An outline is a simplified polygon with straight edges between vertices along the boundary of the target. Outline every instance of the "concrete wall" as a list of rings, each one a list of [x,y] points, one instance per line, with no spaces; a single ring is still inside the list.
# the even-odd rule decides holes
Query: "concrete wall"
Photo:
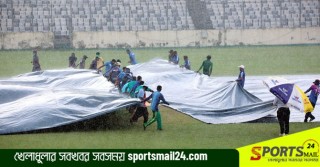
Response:
[[[41,32],[19,32],[21,33],[15,32],[11,32],[13,33],[1,33],[0,38],[0,45],[1,49],[27,49],[40,47],[41,48],[53,48],[53,42],[54,38],[53,33],[49,32],[45,33]]]
[[[71,40],[73,48],[113,48],[136,47],[183,47],[206,46],[223,46],[246,45],[270,45],[305,44],[320,44],[320,27],[314,27],[312,28],[280,29],[258,29],[236,30],[194,30],[172,31],[163,31],[115,32],[74,32]],[[0,33],[0,45],[1,49],[26,49],[38,47],[45,48],[54,48],[54,38],[53,33],[43,33],[39,32],[37,33],[25,32],[23,33]]]
[[[313,28],[280,29],[258,29],[236,30],[194,30],[172,31],[152,31],[130,32],[73,32],[73,47],[78,48],[90,48],[135,47],[175,47],[198,46],[222,46],[245,45],[275,45],[298,44],[320,44],[320,27],[315,27]]]
[[[320,42],[320,28],[318,27],[314,27],[312,28],[308,28],[286,29],[272,29],[244,30],[235,30],[229,31],[229,30],[224,33],[225,37],[224,38],[223,43],[227,45],[236,45],[241,43],[241,42],[246,45],[270,45],[303,44],[319,44]]]

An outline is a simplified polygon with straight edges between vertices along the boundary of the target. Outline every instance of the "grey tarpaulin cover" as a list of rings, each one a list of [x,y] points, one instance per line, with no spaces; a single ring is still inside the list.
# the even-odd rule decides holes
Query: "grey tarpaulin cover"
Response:
[[[0,80],[0,134],[19,132],[55,127],[72,123],[88,119],[111,112],[123,107],[138,103],[138,99],[131,99],[118,94],[113,85],[107,81],[103,76],[97,74],[93,71],[87,70],[65,69],[63,70],[51,70],[40,72],[29,73],[7,79]],[[141,75],[146,85],[155,90],[157,85],[162,85],[165,98],[170,102],[170,107],[193,117],[204,122],[213,124],[245,122],[258,119],[270,115],[274,115],[276,109],[270,102],[275,98],[261,82],[268,76],[250,76],[250,69],[247,69],[247,76],[245,89],[240,88],[234,81],[237,77],[209,77],[195,73],[189,70],[183,69],[176,65],[170,64],[164,60],[156,59],[149,62],[135,65],[130,67],[135,75]],[[304,76],[282,76],[293,81],[305,91],[319,75],[306,75]],[[297,111],[292,111],[290,121],[300,122],[303,121],[304,114]],[[317,121],[320,116],[319,111],[313,111]],[[236,66],[234,70],[238,70]]]
[[[51,70],[40,72],[29,73],[8,79],[4,80],[0,80],[0,134],[28,131],[55,127],[71,123],[88,119],[111,112],[124,107],[136,104],[139,100],[125,97],[119,94],[114,88],[114,86],[103,77],[90,70],[80,70],[68,69],[66,70]]]
[[[270,93],[266,86],[263,85],[262,80],[267,78],[269,76],[250,76],[250,68],[248,66],[245,87],[243,89],[236,84],[235,80],[238,76],[230,77],[210,77],[198,74],[192,71],[181,68],[177,65],[170,64],[165,60],[155,59],[147,63],[143,63],[130,67],[134,74],[142,76],[145,84],[156,90],[156,85],[162,85],[163,87],[162,93],[170,103],[170,107],[189,115],[204,122],[213,124],[230,123],[237,123],[251,121],[270,115],[275,115],[276,106],[271,106],[275,96]],[[296,75],[292,76],[281,76],[297,84],[303,90],[307,90],[315,79],[320,77],[320,75]],[[304,113],[292,110],[290,120],[292,122],[302,122],[304,118]],[[316,117],[316,121],[320,118],[319,106],[316,109],[313,113]],[[238,67],[235,67],[235,72],[239,71]]]

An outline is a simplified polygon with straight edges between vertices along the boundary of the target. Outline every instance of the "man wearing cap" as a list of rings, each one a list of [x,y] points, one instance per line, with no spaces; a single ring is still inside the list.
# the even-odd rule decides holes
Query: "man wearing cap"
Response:
[[[320,83],[319,79],[316,79],[313,83],[313,84],[309,89],[304,92],[307,93],[310,91],[311,91],[310,96],[309,94],[309,99],[313,107],[315,108],[315,107],[317,100],[318,96],[320,93],[319,83]],[[305,115],[304,123],[305,122],[307,122],[309,117],[311,118],[310,121],[310,122],[314,120],[316,118],[310,113],[312,112],[307,112]]]
[[[135,57],[135,54],[131,51],[128,49],[126,51],[128,55],[130,60],[129,60],[128,64],[129,62],[132,66],[133,65],[137,64]]]
[[[213,63],[211,61],[211,55],[208,55],[207,58],[207,60],[203,61],[202,65],[201,66],[197,72],[199,72],[203,67],[203,74],[206,75],[210,76],[212,72]]]
[[[84,55],[81,61],[77,66],[79,66],[79,69],[85,69],[85,62],[88,57],[85,55]]]
[[[240,71],[239,75],[237,80],[236,80],[240,87],[241,85],[242,89],[244,87],[245,79],[245,71],[244,70],[245,66],[243,65],[239,65],[241,66],[238,66]]]
[[[31,63],[33,64],[32,72],[39,71],[41,71],[41,67],[39,62],[39,58],[37,54],[37,50],[33,50],[33,59]]]

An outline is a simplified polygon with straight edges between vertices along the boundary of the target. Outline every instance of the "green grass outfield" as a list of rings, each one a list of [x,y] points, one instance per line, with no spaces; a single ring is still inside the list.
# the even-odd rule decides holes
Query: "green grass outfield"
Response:
[[[213,66],[213,76],[223,76],[228,75],[237,76],[239,71],[238,66],[242,64],[246,66],[246,75],[264,75],[287,74],[320,74],[320,45],[308,45],[306,46],[267,46],[257,47],[253,46],[249,47],[224,47],[202,48],[172,48],[177,50],[180,58],[180,64],[183,63],[182,55],[188,55],[192,65],[192,70],[198,70],[203,60],[205,60],[208,54],[212,55]],[[122,65],[126,65],[129,59],[124,49],[91,49],[87,50],[40,50],[38,54],[39,56],[41,66],[43,70],[64,68],[68,67],[68,58],[73,51],[80,61],[81,57],[85,54],[89,57],[86,62],[86,66],[88,69],[90,63],[95,56],[95,52],[99,51],[104,60],[110,60],[113,58],[122,60]],[[17,75],[23,73],[30,72],[32,68],[31,62],[32,58],[32,50],[14,51],[0,51],[0,59],[1,63],[0,70],[0,77],[7,77]],[[133,49],[138,62],[145,62],[155,58],[159,58],[168,59],[168,48],[162,48],[158,49]]]
[[[209,149],[217,149],[236,148],[262,141],[279,137],[279,127],[278,123],[254,123],[224,124],[214,125],[201,122],[181,113],[162,107],[160,109],[162,116],[164,130],[160,131],[156,130],[156,123],[153,124],[144,131],[142,125],[143,120],[141,117],[136,124],[130,125],[129,120],[130,114],[125,111],[121,111],[112,116],[117,119],[110,119],[114,121],[113,126],[104,126],[103,123],[108,124],[108,119],[94,123],[100,124],[100,127],[88,128],[74,126],[63,132],[64,127],[57,131],[39,133],[7,135],[0,135],[0,148],[77,148],[113,149],[122,149],[133,148],[140,149],[147,148],[188,149],[186,148],[194,149],[198,148]],[[294,133],[312,128],[319,127],[320,123],[313,122],[311,123],[290,123],[290,133]],[[85,124],[84,126],[93,126]]]
[[[119,111],[112,115],[112,119],[109,118],[99,122],[99,124],[108,124],[108,121],[113,121],[112,126],[99,126],[95,128],[82,128],[75,126],[65,131],[50,131],[38,133],[7,135],[0,135],[0,148],[235,148],[278,137],[279,127],[278,123],[250,123],[213,125],[203,123],[188,116],[165,107],[161,107],[164,127],[163,131],[156,131],[156,124],[152,124],[145,132],[142,127],[142,118],[131,126],[128,122],[130,115],[125,111]],[[317,44],[312,46],[280,46],[258,47],[229,47],[207,48],[177,48],[180,58],[181,65],[183,55],[188,55],[191,61],[193,70],[197,70],[202,62],[208,54],[212,54],[214,63],[213,76],[222,76],[226,75],[237,76],[239,72],[237,66],[243,63],[246,67],[246,76],[253,75],[313,74],[320,74],[320,48]],[[8,77],[31,71],[32,67],[30,63],[32,56],[32,50],[25,50],[23,51],[0,51],[0,78]],[[74,51],[79,60],[83,54],[88,55],[87,68],[96,51],[91,49],[89,50],[39,50],[40,62],[43,70],[50,69],[65,68],[68,64],[68,56]],[[133,49],[139,62],[145,62],[155,57],[167,58],[169,48],[163,49]],[[109,60],[113,58],[120,59],[124,62],[129,61],[124,49],[99,49],[104,59]],[[290,123],[290,133],[294,133],[320,126],[320,122],[314,122],[310,123]],[[88,124],[89,127],[93,126]]]

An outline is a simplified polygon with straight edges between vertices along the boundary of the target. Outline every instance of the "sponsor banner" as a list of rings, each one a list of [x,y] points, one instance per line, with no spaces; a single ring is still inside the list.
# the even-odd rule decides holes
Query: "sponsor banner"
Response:
[[[2,149],[0,152],[0,162],[3,164],[10,164],[10,166],[68,166],[72,165],[81,166],[99,166],[103,165],[120,166],[131,166],[135,165],[140,166],[148,166],[152,165],[152,167],[161,166],[180,166],[184,165],[188,166],[213,166],[217,164],[230,167],[239,167],[239,155],[237,150],[228,150],[198,149],[194,150],[184,149],[175,150],[161,149],[139,150],[137,149],[133,150],[129,149],[125,150],[121,149],[118,150],[114,149],[110,150],[100,149],[96,150],[80,149],[73,150],[69,149],[61,149],[57,150],[47,149]]]
[[[315,167],[320,167],[319,151],[320,135],[320,128],[316,128],[301,132],[295,134],[291,134],[274,139],[250,145],[242,147],[237,149],[240,155],[240,167],[268,167],[272,166],[283,167],[298,167],[302,166]]]

